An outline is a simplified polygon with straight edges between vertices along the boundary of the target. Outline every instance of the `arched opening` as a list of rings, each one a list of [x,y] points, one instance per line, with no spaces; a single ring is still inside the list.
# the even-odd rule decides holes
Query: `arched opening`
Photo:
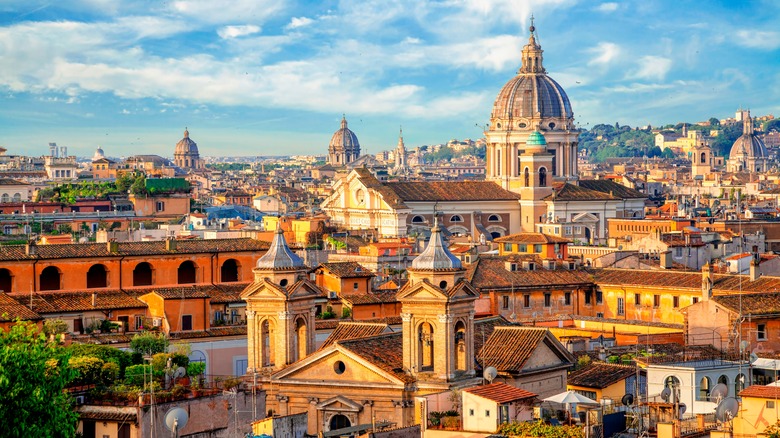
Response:
[[[700,161],[701,164],[705,164],[706,162],[706,153],[702,151]]]
[[[420,215],[415,215],[412,219],[411,223],[424,223],[425,221],[424,217]]]
[[[13,201],[16,202],[21,202],[21,194],[19,193],[15,193],[13,196]]]
[[[419,325],[418,332],[418,367],[419,371],[433,371],[434,357],[433,358],[434,350],[434,331],[432,325],[429,323],[425,322]]]
[[[727,386],[729,385],[729,380],[727,376],[725,375],[721,375],[718,379],[718,384],[723,384]]]
[[[488,218],[488,221],[491,222],[499,222],[501,221],[501,217],[500,216],[495,214],[491,214]]]
[[[274,359],[274,347],[272,342],[274,327],[267,318],[261,324],[261,362],[263,367],[273,366],[275,362]]]
[[[151,265],[147,262],[144,262],[137,264],[133,271],[133,286],[149,286],[153,284],[153,270]]]
[[[741,391],[745,388],[745,384],[746,378],[744,374],[740,374],[736,377],[735,382],[735,389],[734,396],[738,396]]]
[[[466,345],[466,327],[462,320],[455,325],[454,336],[454,349],[456,357],[455,359],[456,370],[465,371],[466,369],[466,357],[467,352]]]
[[[237,260],[233,259],[227,259],[222,265],[220,275],[221,282],[235,282],[240,281],[239,264]]]
[[[462,216],[458,215],[454,215],[450,217],[450,222],[463,222],[463,220]]]
[[[700,382],[699,389],[699,400],[707,401],[709,398],[711,383],[710,379],[706,376],[703,376]]]
[[[546,168],[542,167],[539,170],[539,186],[541,187],[545,187],[546,185],[546,178],[547,180],[546,173]]]
[[[197,270],[194,261],[189,261],[182,262],[178,268],[177,272],[178,284],[192,284],[196,283],[196,274]]]
[[[529,187],[530,185],[530,174],[529,169],[530,168],[526,167],[524,169],[524,185],[525,187]]]
[[[305,322],[303,318],[296,319],[296,331],[297,349],[295,359],[296,360],[306,357],[307,353],[307,327]]]
[[[331,431],[344,428],[351,427],[351,423],[349,419],[345,416],[341,414],[337,414],[332,417],[329,424],[329,430]]]
[[[107,287],[107,271],[105,266],[101,264],[96,264],[91,266],[87,273],[87,288],[103,288]]]
[[[10,202],[10,198],[9,194],[5,193],[3,193],[1,197],[0,195],[0,200],[2,203],[6,203]]]
[[[490,232],[490,233],[493,239],[497,239],[496,238],[502,237],[502,233],[500,232],[494,231]]]
[[[40,274],[39,283],[39,290],[43,291],[52,290],[58,290],[61,288],[60,283],[61,279],[61,275],[60,271],[57,267],[53,266],[49,266],[42,270]]]
[[[8,293],[13,291],[12,287],[13,285],[13,277],[11,273],[8,269],[0,269],[0,291]]]

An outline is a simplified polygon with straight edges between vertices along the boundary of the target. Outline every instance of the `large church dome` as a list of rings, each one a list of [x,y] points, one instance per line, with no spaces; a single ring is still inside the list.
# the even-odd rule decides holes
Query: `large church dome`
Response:
[[[176,145],[175,150],[175,154],[198,154],[198,149],[197,145],[193,140],[189,138],[189,133],[186,128],[184,132],[184,136]]]
[[[754,134],[752,119],[749,115],[743,122],[743,135],[738,138],[733,145],[730,151],[730,159],[747,158],[763,159],[768,157],[768,152],[763,140]]]
[[[340,129],[335,132],[332,137],[328,148],[332,151],[351,151],[355,152],[355,155],[359,155],[360,145],[356,134],[347,127],[347,122],[345,116],[342,119]]]
[[[516,75],[506,83],[499,93],[494,103],[491,119],[493,124],[492,129],[499,129],[510,130],[516,129],[525,130],[537,128],[545,130],[558,128],[562,129],[573,120],[573,112],[568,96],[560,85],[546,74],[543,64],[543,51],[536,40],[535,27],[531,25],[529,41],[523,48],[521,66]]]

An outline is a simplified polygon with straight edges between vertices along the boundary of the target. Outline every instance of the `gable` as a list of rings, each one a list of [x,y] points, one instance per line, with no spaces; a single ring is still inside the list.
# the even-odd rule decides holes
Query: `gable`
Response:
[[[351,354],[346,350],[335,344],[300,361],[272,376],[272,380],[279,383],[290,382],[313,382],[319,385],[328,385],[341,386],[354,384],[359,385],[395,386],[403,383],[390,374],[357,356]],[[344,366],[338,365],[339,361]]]
[[[286,295],[276,287],[264,281],[256,282],[249,285],[240,295],[241,299],[248,301],[255,299],[270,299],[268,298],[286,299]]]
[[[426,281],[421,281],[400,291],[396,298],[399,301],[448,301],[448,296],[443,293],[443,292]]]
[[[547,344],[549,343],[543,341],[539,343],[527,360],[520,371],[523,372],[530,372],[535,370],[570,365],[569,361],[565,360],[552,348]]]

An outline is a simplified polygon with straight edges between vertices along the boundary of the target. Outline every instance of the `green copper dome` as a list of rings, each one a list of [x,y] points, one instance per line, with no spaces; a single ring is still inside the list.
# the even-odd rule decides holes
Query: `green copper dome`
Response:
[[[547,144],[545,137],[537,130],[534,130],[529,136],[526,142],[527,146],[546,146]]]

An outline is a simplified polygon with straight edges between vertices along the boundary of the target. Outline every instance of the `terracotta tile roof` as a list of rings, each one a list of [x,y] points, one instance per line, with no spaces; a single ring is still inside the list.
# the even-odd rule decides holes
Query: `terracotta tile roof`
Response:
[[[346,261],[344,262],[339,262],[321,263],[318,268],[323,268],[335,276],[341,278],[366,277],[372,277],[376,275],[373,272],[356,262],[350,261]]]
[[[173,339],[190,339],[225,336],[243,336],[247,335],[247,329],[246,325],[237,325],[235,326],[222,326],[214,327],[204,330],[180,331],[174,332],[170,332],[170,337]]]
[[[578,185],[584,188],[604,193],[623,199],[638,198],[647,198],[646,195],[636,190],[610,180],[579,180]]]
[[[137,423],[137,411],[135,407],[94,406],[88,405],[83,405],[76,409],[81,420],[91,420],[105,422],[109,421],[123,423]]]
[[[270,244],[250,238],[235,238],[237,239],[176,240],[176,249],[172,251],[166,250],[165,241],[133,242],[118,242],[118,251],[110,252],[106,243],[91,243],[48,245],[37,245],[37,256],[25,254],[25,245],[12,245],[0,247],[0,261],[10,261],[40,259],[46,260],[68,258],[92,258],[149,255],[180,254],[192,254],[218,252],[227,252],[266,251]]]
[[[607,200],[617,200],[618,198],[609,194],[568,183],[559,184],[554,186],[554,193],[542,199],[549,201],[551,200],[562,201],[584,201]]]
[[[333,332],[328,337],[320,348],[321,349],[326,347],[338,341],[361,338],[379,335],[385,332],[389,328],[387,324],[377,323],[353,322],[340,322]]]
[[[216,304],[239,303],[244,301],[240,297],[241,292],[251,283],[245,282],[239,283],[225,283],[219,284],[212,288],[208,293],[211,297],[210,301],[212,304]]]
[[[543,233],[528,232],[524,233],[518,233],[494,239],[493,241],[499,243],[523,243],[538,244],[561,243],[571,243],[572,241],[568,239],[552,235],[548,235]]]
[[[689,272],[658,270],[610,269],[593,270],[593,281],[598,284],[628,285],[637,286],[666,287],[673,287],[677,289],[701,289],[702,273],[697,271]],[[744,275],[724,274],[713,274],[713,294],[723,294],[741,291],[747,293],[756,293],[780,291],[780,277],[768,276],[763,276],[755,281],[750,281],[748,276]]]
[[[405,202],[411,202],[420,201],[424,202],[445,201],[489,201],[518,200],[520,196],[504,189],[492,182],[484,181],[422,181],[418,182],[391,182],[384,184]]]
[[[39,320],[43,318],[37,313],[31,310],[26,306],[20,303],[6,293],[0,292],[0,322],[8,322],[13,321],[18,318],[24,320]]]
[[[393,280],[391,279],[380,285],[376,286],[375,290],[378,291],[395,291],[399,289],[399,285]]]
[[[512,326],[506,327],[496,327],[477,355],[477,359],[483,367],[494,366],[498,371],[513,372],[519,372],[525,363],[548,333],[548,329]],[[479,334],[475,332],[475,338]]]
[[[780,313],[780,292],[765,292],[767,293],[726,295],[716,295],[712,297],[712,300],[732,311],[739,313],[741,308],[742,314],[757,316],[764,314],[770,315]]]
[[[742,397],[749,397],[762,398],[775,399],[780,398],[780,386],[771,386],[757,385],[753,385],[748,387],[741,391],[739,395]]]
[[[501,404],[527,399],[532,399],[538,396],[537,394],[512,386],[506,384],[502,382],[497,382],[491,384],[474,387],[462,390],[464,391],[495,402]]]
[[[396,291],[393,290],[385,292],[373,292],[364,294],[344,295],[340,298],[352,305],[363,305],[381,303],[390,303],[397,302],[396,295]]]
[[[136,309],[146,309],[148,305],[129,294],[119,290],[104,290],[74,291],[39,292],[32,295],[23,293],[16,293],[11,296],[21,304],[30,307],[35,312],[40,313],[79,312],[93,310]],[[92,305],[93,293],[95,294],[95,306]]]
[[[147,289],[146,292],[150,293],[154,292],[164,299],[197,299],[210,298],[214,288],[210,285],[194,285],[192,286],[164,287],[163,288],[157,287]],[[141,292],[140,290],[132,292],[138,293]]]
[[[496,328],[506,326],[509,324],[507,320],[501,316],[489,316],[491,317],[475,318],[474,323],[474,351],[479,352],[482,350],[485,343],[493,333]]]
[[[353,171],[357,173],[359,181],[368,188],[375,190],[390,207],[396,209],[401,209],[408,208],[399,195],[387,186],[383,184],[377,179],[374,176],[367,168],[355,168]]]
[[[474,287],[483,292],[487,290],[505,289],[509,290],[513,288],[519,290],[526,288],[536,288],[547,286],[589,285],[593,283],[589,272],[582,270],[554,269],[556,270],[537,269],[532,271],[523,270],[511,271],[506,270],[505,263],[510,257],[490,256],[480,256],[476,261],[467,267],[466,276]]]
[[[602,389],[621,381],[636,373],[636,368],[632,366],[615,364],[599,363],[592,363],[581,369],[569,373],[567,380],[568,385]]]
[[[403,371],[403,342],[401,333],[393,333],[357,339],[338,341],[338,345],[343,347],[389,373],[390,373],[403,382],[412,382],[416,379]]]
[[[107,344],[130,343],[133,335],[125,333],[94,333],[79,335],[72,335],[71,341],[75,343],[88,344],[101,344],[105,345]]]

